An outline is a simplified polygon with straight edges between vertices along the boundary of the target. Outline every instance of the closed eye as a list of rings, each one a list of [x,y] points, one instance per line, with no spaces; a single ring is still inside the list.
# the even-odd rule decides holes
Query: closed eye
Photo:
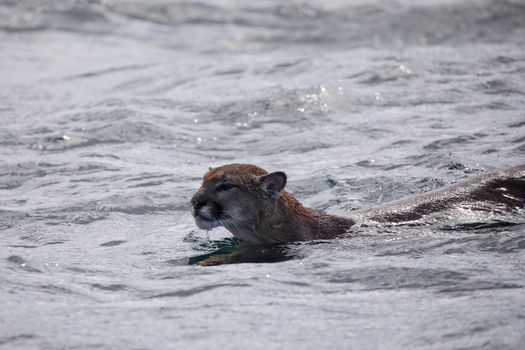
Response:
[[[224,191],[237,187],[237,185],[233,184],[221,184],[215,188],[215,191],[218,192]]]

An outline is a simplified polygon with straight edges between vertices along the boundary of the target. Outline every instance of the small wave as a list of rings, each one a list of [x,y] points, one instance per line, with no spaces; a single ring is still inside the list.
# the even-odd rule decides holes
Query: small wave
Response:
[[[17,269],[21,271],[33,273],[41,273],[43,272],[39,269],[35,267],[31,266],[31,264],[25,259],[19,256],[15,255],[10,255],[6,260],[13,266]]]
[[[65,241],[53,241],[49,242],[43,243],[39,245],[33,245],[15,244],[10,244],[9,247],[17,248],[21,248],[32,249],[50,245],[54,245],[61,244],[65,243]]]
[[[111,247],[115,246],[120,245],[127,242],[126,240],[112,240],[114,241],[110,241],[100,244],[101,247]]]
[[[424,269],[405,267],[372,267],[368,268],[353,269],[346,271],[340,271],[327,277],[330,283],[346,283],[350,284],[355,283],[362,286],[355,288],[367,290],[390,289],[416,289],[434,287],[455,286],[470,278],[466,275],[456,271],[441,269]]]
[[[254,43],[265,48],[293,44],[305,44],[359,46],[392,46],[450,44],[455,45],[467,42],[497,42],[502,39],[523,42],[520,34],[523,27],[524,5],[514,1],[482,1],[475,4],[456,2],[442,4],[402,6],[385,3],[374,5],[357,4],[332,7],[307,4],[265,4],[242,7],[218,6],[213,4],[184,2],[180,3],[116,3],[73,1],[63,2],[28,2],[5,4],[0,21],[0,28],[8,32],[56,30],[87,34],[130,36],[140,40],[151,40],[151,36],[143,36],[140,31],[131,31],[139,27],[158,29],[157,41],[166,46],[173,46],[173,31],[165,28],[192,26],[204,28],[232,26],[243,34],[242,39],[224,38],[228,31],[222,31],[220,36],[214,31],[207,31],[208,37],[200,37],[207,45],[197,45],[183,36],[177,44],[201,50],[219,46],[224,50],[233,47],[254,47]]]
[[[152,299],[172,297],[177,297],[181,298],[190,297],[194,295],[220,288],[228,287],[232,288],[243,287],[250,287],[250,285],[245,283],[225,283],[221,284],[215,284],[192,288],[190,289],[186,289],[170,292],[158,294],[144,298],[147,299]]]
[[[31,141],[30,148],[41,151],[52,151],[56,152],[78,148],[86,148],[106,144],[118,144],[130,142],[133,143],[145,142],[154,143],[176,143],[181,141],[172,133],[151,123],[143,122],[125,122],[117,122],[84,130],[82,133],[75,132],[62,136],[48,136],[43,138],[39,137],[35,141]]]
[[[35,339],[39,337],[33,334],[29,334],[21,333],[22,334],[18,334],[10,336],[4,336],[0,337],[0,346],[2,346],[20,341]]]
[[[94,283],[90,285],[93,288],[104,291],[111,292],[116,292],[123,291],[128,289],[128,287],[127,285],[119,284],[113,284],[105,285],[98,283]]]
[[[396,65],[394,66],[387,66],[379,68],[374,69],[372,72],[368,71],[358,75],[363,76],[363,77],[359,82],[360,84],[371,85],[377,85],[390,82],[398,81],[402,79],[408,79],[416,76],[416,72],[412,69],[404,65]]]
[[[220,106],[212,111],[215,120],[222,120],[226,122],[233,122],[246,128],[256,128],[268,123],[291,124],[297,124],[301,121],[326,114],[330,111],[330,100],[335,98],[332,92],[328,92],[326,87],[322,86],[286,91],[282,91],[279,93],[273,92],[272,96],[252,101],[240,101],[236,103],[230,103]]]
[[[473,135],[462,135],[450,138],[436,140],[424,146],[424,149],[431,150],[437,150],[443,148],[449,148],[453,145],[462,145],[468,143],[472,143],[473,141],[487,136],[486,134],[482,134],[478,133]]]
[[[115,195],[103,200],[92,203],[91,205],[95,207],[97,211],[106,212],[119,212],[138,215],[142,215],[150,213],[155,213],[180,210],[188,210],[189,199],[178,196],[164,195],[153,193],[142,193],[140,194],[124,196],[119,195]]]
[[[449,287],[439,290],[440,293],[463,292],[467,292],[483,290],[506,289],[519,289],[523,288],[523,285],[512,283],[505,283],[485,281],[476,281],[478,282],[473,282],[460,285],[453,287]]]

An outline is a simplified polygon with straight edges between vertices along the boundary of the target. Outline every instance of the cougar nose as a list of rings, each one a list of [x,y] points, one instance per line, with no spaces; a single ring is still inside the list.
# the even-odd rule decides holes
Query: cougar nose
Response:
[[[206,205],[206,200],[201,197],[199,193],[198,193],[194,195],[191,200],[192,210],[193,212],[193,210],[197,211],[198,210]]]
[[[206,201],[197,201],[193,202],[192,200],[192,205],[195,210],[197,210],[205,206],[206,205]]]

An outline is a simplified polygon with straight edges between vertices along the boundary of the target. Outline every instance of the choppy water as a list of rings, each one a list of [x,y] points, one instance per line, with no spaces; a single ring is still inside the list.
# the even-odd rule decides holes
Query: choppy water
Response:
[[[129,349],[208,348],[299,349],[340,348],[369,349],[522,349],[525,345],[525,221],[521,212],[504,216],[466,217],[464,221],[423,226],[361,230],[355,238],[268,248],[236,247],[221,228],[208,234],[196,229],[189,212],[189,201],[207,167],[233,162],[249,162],[288,173],[290,191],[309,206],[336,212],[353,210],[428,191],[489,170],[523,163],[525,148],[525,4],[521,1],[415,1],[245,2],[230,0],[191,2],[137,1],[3,1],[0,5],[0,347],[8,349],[124,348]],[[205,267],[192,264],[206,256],[244,248],[244,263]]]

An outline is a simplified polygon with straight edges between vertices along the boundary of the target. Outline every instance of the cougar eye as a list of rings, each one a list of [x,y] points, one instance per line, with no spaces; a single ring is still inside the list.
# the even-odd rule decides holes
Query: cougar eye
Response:
[[[221,184],[215,188],[215,191],[218,192],[225,191],[231,189],[235,187],[237,187],[237,185],[233,184]]]

